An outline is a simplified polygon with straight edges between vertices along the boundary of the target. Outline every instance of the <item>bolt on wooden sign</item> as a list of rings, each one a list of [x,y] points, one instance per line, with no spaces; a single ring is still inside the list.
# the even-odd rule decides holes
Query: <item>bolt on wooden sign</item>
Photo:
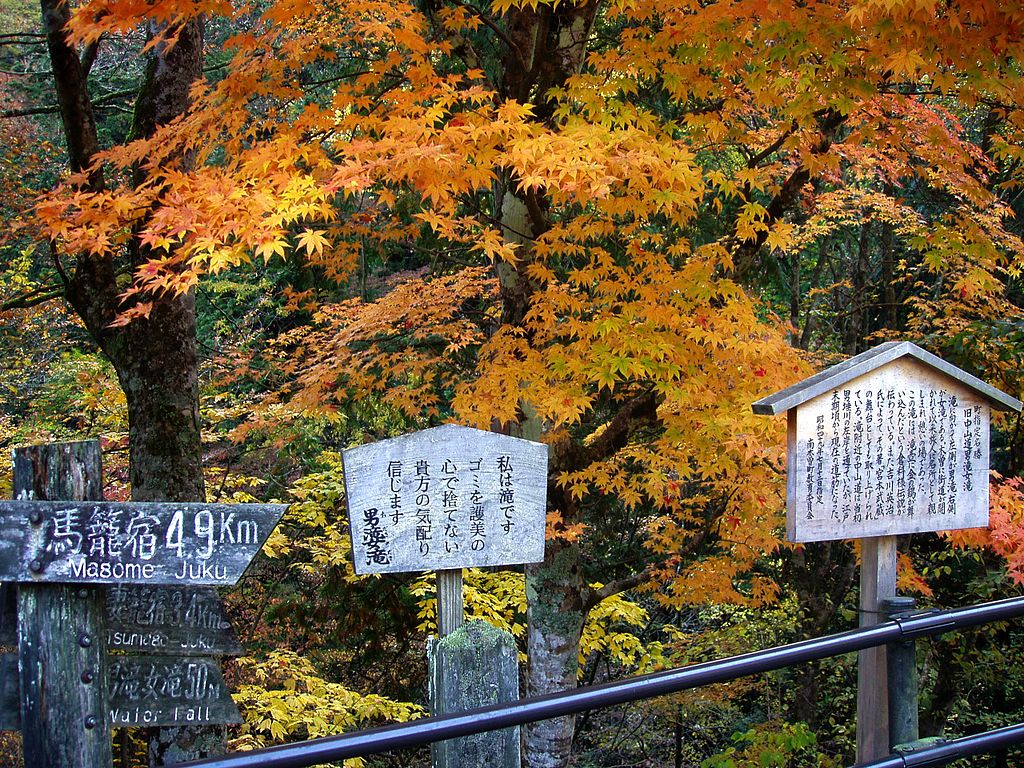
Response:
[[[105,584],[234,585],[284,513],[285,505],[79,502],[0,502],[0,581],[65,582]]]
[[[0,580],[25,583],[74,583],[112,585],[107,595],[107,647],[124,651],[144,651],[146,655],[109,656],[106,666],[111,725],[119,727],[240,723],[240,715],[222,679],[218,656],[236,654],[241,650],[212,585],[234,585],[269,535],[287,507],[267,504],[231,505],[170,503],[54,502],[17,501],[0,503]],[[0,702],[0,727],[17,727],[20,719],[16,700]],[[6,617],[3,625],[13,624],[12,617]]]
[[[201,656],[135,655],[107,656],[106,675],[110,723],[112,727],[156,727],[182,725],[236,724],[241,722],[241,716],[223,680],[219,659]],[[0,655],[0,730],[16,730],[21,727],[18,658],[16,654]],[[83,677],[83,682],[93,683],[92,677]]]
[[[143,653],[148,655],[110,656],[108,660],[108,690],[111,696],[110,717],[112,726],[123,727],[240,722],[240,714],[224,684],[217,657],[241,655],[242,648],[224,612],[222,602],[213,588],[119,585],[109,588],[106,599],[107,649]],[[0,731],[20,728],[17,654],[7,654],[0,658],[3,669],[14,673],[0,677]],[[13,604],[0,608],[0,645],[17,646]],[[13,585],[0,585],[1,601],[6,602],[6,595],[13,595]]]
[[[454,569],[539,562],[543,561],[548,450],[543,444],[462,426],[446,425],[343,451],[343,461],[355,570],[360,574]]]
[[[911,343],[890,341],[753,404],[753,412],[768,415],[788,413],[787,538],[796,542],[872,537],[987,526],[988,522],[989,422],[991,409],[1020,410],[1022,403]]]

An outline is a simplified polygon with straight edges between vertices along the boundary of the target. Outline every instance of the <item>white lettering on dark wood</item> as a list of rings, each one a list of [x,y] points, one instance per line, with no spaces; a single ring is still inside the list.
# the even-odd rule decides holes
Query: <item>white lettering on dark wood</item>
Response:
[[[221,585],[234,584],[284,511],[284,505],[217,505],[166,503],[48,502],[15,502],[0,502],[0,537],[9,544],[0,557],[0,580],[44,582],[88,582],[114,584],[172,584]]]
[[[203,722],[239,722],[238,711],[224,684],[218,664],[214,659],[202,657],[120,656],[110,658],[108,669],[108,686],[112,724],[125,726],[174,725]]]

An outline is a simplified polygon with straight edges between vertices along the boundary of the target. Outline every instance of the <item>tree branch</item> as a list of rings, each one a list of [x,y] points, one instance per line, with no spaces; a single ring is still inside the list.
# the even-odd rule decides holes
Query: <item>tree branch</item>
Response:
[[[41,305],[53,300],[62,296],[64,292],[63,286],[42,286],[10,299],[0,304],[0,311],[7,311],[17,309],[26,309]]]
[[[87,45],[83,51],[80,59],[83,72],[88,75],[96,59],[98,52],[101,38],[91,42]]]
[[[56,104],[15,110],[9,110],[4,112],[0,112],[0,119],[6,119],[41,114],[55,114],[60,112],[61,106]],[[135,95],[136,90],[125,90],[107,94],[92,101],[93,108],[106,106],[111,102]]]
[[[648,389],[623,404],[611,419],[585,443],[581,444],[566,436],[552,447],[552,468],[551,475],[555,476],[563,472],[579,471],[596,462],[609,457],[626,445],[629,439],[637,429],[656,420],[656,412],[662,398],[652,389]]]
[[[782,217],[797,199],[801,189],[811,178],[810,171],[802,164],[795,168],[766,207],[765,228],[759,231],[754,239],[736,243],[737,238],[732,235],[734,255],[734,273],[740,280],[753,268],[758,252],[767,239],[771,226]],[[821,113],[819,121],[820,140],[811,150],[811,155],[820,155],[828,152],[834,139],[836,131],[847,118],[837,110],[829,109]]]
[[[781,148],[787,138],[797,130],[798,125],[795,119],[789,128],[780,135],[777,140],[760,152],[752,157],[748,158],[747,163],[748,168],[754,168]]]
[[[463,2],[460,0],[453,0],[453,3],[471,12],[501,40],[515,56],[518,65],[522,67],[524,71],[528,69],[527,62],[522,50],[516,42],[510,38],[500,26],[490,17],[481,10],[471,4]]]
[[[644,570],[609,583],[597,589],[585,589],[582,599],[584,611],[588,611],[596,606],[605,599],[629,590],[638,586],[649,580],[653,576],[654,566],[649,564]]]
[[[47,106],[27,108],[23,109],[7,110],[0,113],[0,119],[10,119],[34,115],[53,114],[59,113],[60,109],[58,105],[47,105]]]

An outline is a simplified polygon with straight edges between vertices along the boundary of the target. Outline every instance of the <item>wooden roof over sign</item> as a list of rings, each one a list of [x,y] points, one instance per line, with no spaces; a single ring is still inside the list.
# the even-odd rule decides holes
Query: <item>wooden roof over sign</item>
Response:
[[[994,409],[1006,411],[1022,411],[1022,402],[958,368],[912,343],[895,341],[884,343],[816,374],[792,386],[752,403],[754,413],[762,415],[777,415],[796,407],[820,395],[838,388],[850,381],[901,358],[908,357],[915,359],[969,388],[988,401]]]

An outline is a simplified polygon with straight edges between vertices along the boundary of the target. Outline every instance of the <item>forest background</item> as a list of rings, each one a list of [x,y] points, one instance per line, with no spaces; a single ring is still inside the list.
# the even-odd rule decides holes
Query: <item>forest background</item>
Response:
[[[434,628],[430,577],[355,578],[350,567],[340,449],[452,420],[550,444],[547,560],[525,570],[468,573],[468,613],[508,629],[521,641],[524,693],[538,693],[846,629],[856,624],[856,548],[844,542],[792,546],[783,542],[784,425],[750,413],[750,402],[885,339],[910,339],[1019,398],[1024,347],[1020,292],[1024,10],[1017,2],[904,0],[676,0],[311,1],[307,0],[90,0],[76,5],[0,0],[1,379],[0,438],[7,444],[102,437],[109,499],[288,500],[290,513],[248,578],[225,596],[249,655],[228,667],[246,723],[230,735],[238,749],[421,715],[424,702],[424,639]],[[825,766],[852,763],[855,667],[848,657],[642,705],[528,728],[526,765]],[[1024,574],[1021,420],[1011,415],[993,426],[992,529],[901,541],[901,588],[927,605],[954,606],[1018,593]],[[1001,625],[923,645],[922,733],[957,735],[1022,720],[1021,631]],[[118,734],[124,766],[142,761],[140,738]],[[395,767],[424,763],[423,753],[374,758]]]

